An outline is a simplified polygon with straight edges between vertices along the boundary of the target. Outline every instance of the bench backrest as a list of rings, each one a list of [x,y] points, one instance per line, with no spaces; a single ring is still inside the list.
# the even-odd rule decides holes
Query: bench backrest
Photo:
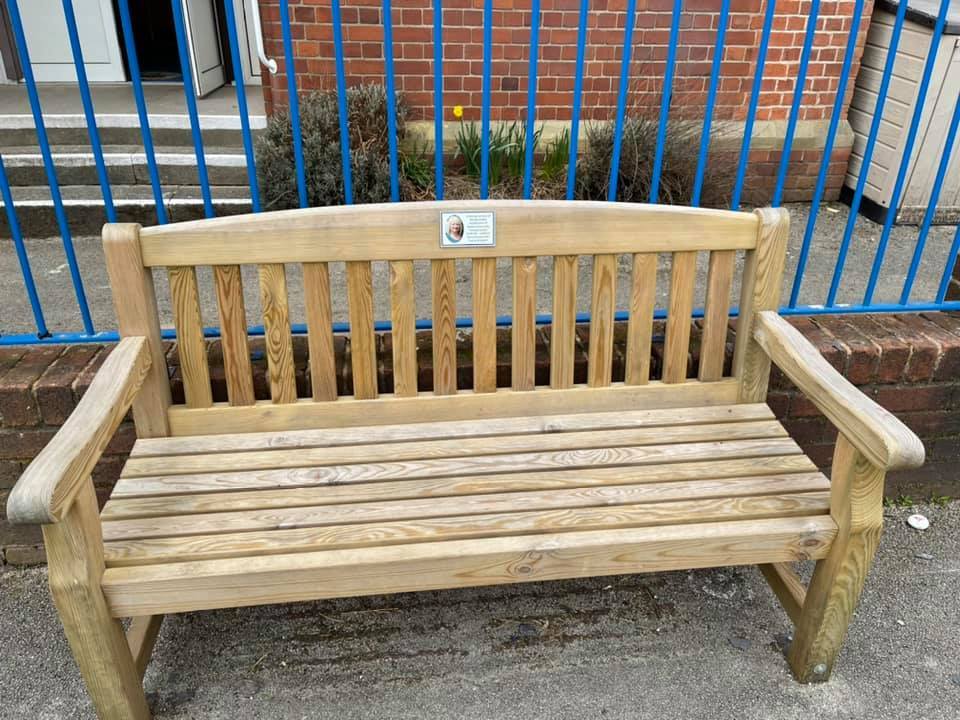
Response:
[[[737,251],[744,251],[739,327],[750,326],[754,311],[778,307],[788,223],[786,211],[769,209],[752,213],[619,203],[544,201],[456,201],[332,207],[228,217],[146,228],[135,225],[107,225],[104,242],[121,334],[149,336],[156,365],[134,410],[140,436],[200,434],[587,411],[689,406],[760,401],[765,397],[769,364],[749,333],[737,333],[732,376],[724,376],[724,352]],[[271,401],[255,401],[240,265],[257,265]],[[353,396],[337,398],[329,263],[345,262]],[[151,269],[167,267],[186,404],[171,406]],[[415,328],[414,260],[431,263],[433,392],[418,392]],[[285,264],[302,264],[312,398],[297,398]],[[372,261],[388,261],[394,393],[378,393]],[[214,403],[203,327],[211,322],[212,308],[201,308],[196,267],[213,266],[229,403]],[[496,259],[509,258],[512,264],[511,388],[496,388]],[[549,386],[535,386],[537,257],[553,257]],[[573,384],[579,256],[592,256],[587,385]],[[495,245],[441,246],[441,213],[493,213]],[[632,267],[624,382],[612,383],[616,281],[619,257],[629,256]],[[663,253],[672,256],[661,381],[649,379],[658,260]],[[699,253],[710,254],[698,379],[686,379],[697,263]],[[457,388],[457,317],[473,318],[473,390]],[[456,307],[456,260],[471,262],[472,308]]]

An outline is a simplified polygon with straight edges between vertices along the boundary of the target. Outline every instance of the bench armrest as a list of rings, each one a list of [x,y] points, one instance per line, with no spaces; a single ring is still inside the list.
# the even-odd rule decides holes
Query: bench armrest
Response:
[[[921,466],[924,460],[924,448],[919,438],[891,413],[870,399],[832,367],[805,337],[774,311],[759,312],[755,322],[754,337],[775,364],[873,465],[886,471]]]
[[[72,413],[53,438],[31,463],[19,479],[9,497],[7,505],[7,519],[13,523],[55,523],[62,519],[128,410],[146,375],[151,363],[147,339],[143,337],[129,337],[121,340],[98,371],[88,389]]]

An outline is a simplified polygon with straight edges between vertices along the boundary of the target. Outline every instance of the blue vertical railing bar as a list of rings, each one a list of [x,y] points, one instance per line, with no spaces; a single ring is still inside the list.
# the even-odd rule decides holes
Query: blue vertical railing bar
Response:
[[[918,235],[917,242],[905,280],[900,298],[900,304],[907,304],[915,281],[931,225],[934,218],[948,168],[953,158],[952,153],[960,120],[960,96],[958,98],[945,140],[944,148],[923,219]],[[892,208],[888,212],[892,213],[896,212]]]
[[[828,308],[834,306],[851,240],[856,223],[859,209],[882,119],[890,81],[892,76],[908,2],[903,2],[899,4],[891,35],[889,47],[873,113],[871,125],[864,149],[856,186],[850,204],[849,213],[838,253],[833,275],[825,303]]]
[[[530,199],[532,194],[534,146],[535,137],[537,77],[539,46],[540,0],[532,0],[528,76],[525,152],[523,195],[524,199]]]
[[[232,2],[224,2],[228,38],[232,64],[234,71],[234,82],[241,125],[243,146],[245,151],[248,180],[251,196],[251,205],[253,212],[260,212],[261,210],[252,135],[250,127],[245,87],[242,81],[242,67],[239,46],[237,39],[237,28],[235,10]]]
[[[383,0],[384,54],[388,133],[389,160],[391,179],[391,202],[398,202],[400,198],[399,181],[398,153],[396,131],[396,100],[393,55],[392,11],[391,0]]]
[[[756,65],[744,130],[734,187],[731,199],[731,209],[736,210],[740,208],[742,194],[748,163],[753,130],[763,79],[766,58],[776,5],[775,0],[768,0],[766,10],[757,57]]]
[[[621,156],[623,127],[625,118],[626,105],[629,86],[630,64],[632,49],[632,37],[636,19],[636,0],[628,0],[626,10],[623,48],[616,114],[607,201],[616,201],[619,176],[619,167]]]
[[[85,116],[91,148],[93,154],[102,195],[104,201],[105,213],[108,222],[116,222],[116,213],[98,129],[81,47],[72,0],[62,0],[65,21],[78,82],[78,88]]]
[[[705,107],[705,113],[693,191],[690,204],[695,207],[700,205],[702,190],[707,164],[714,106],[720,78],[720,73],[724,49],[724,45],[730,6],[730,0],[722,0],[718,23],[717,38],[715,43],[710,82]]]
[[[352,174],[350,151],[347,106],[347,93],[344,66],[342,28],[340,5],[340,0],[331,0],[331,4],[336,76],[337,82],[337,94],[341,157],[344,187],[345,204],[349,205],[353,203]],[[389,96],[386,100],[388,105],[393,104]]]
[[[181,0],[171,0],[171,5],[173,10],[174,26],[182,75],[183,88],[190,124],[204,208],[205,217],[209,218],[215,215],[212,202],[208,172],[206,164],[192,72],[192,63],[186,35],[186,29]]]
[[[809,212],[807,223],[789,300],[789,308],[796,308],[800,290],[807,263],[820,205],[824,191],[836,135],[844,108],[843,103],[849,78],[852,60],[856,47],[863,7],[865,0],[856,0],[848,39],[834,102],[834,107],[824,144],[823,153]]]
[[[960,224],[958,224],[950,250],[948,254],[936,297],[936,304],[939,305],[944,303],[953,275],[953,269],[960,253]]]
[[[816,31],[820,6],[820,0],[812,0],[807,20],[806,30],[800,58],[796,83],[783,144],[782,152],[773,196],[771,202],[772,207],[779,207],[781,203],[789,165],[795,133],[803,98],[810,55]]]
[[[567,179],[566,200],[574,200],[575,188],[576,168],[578,156],[579,127],[581,107],[585,49],[586,40],[589,0],[581,0],[577,45],[576,66],[571,115],[571,122]]]
[[[922,115],[926,105],[926,97],[945,23],[950,0],[942,0],[931,39],[926,61],[914,104],[914,112],[901,155],[901,160],[874,260],[864,297],[864,304],[871,304],[882,267],[893,224],[896,219],[900,196],[904,185]]]
[[[489,199],[489,143],[491,108],[492,58],[492,43],[493,5],[492,0],[484,0],[483,55],[483,63],[481,123],[481,176],[480,199]]]
[[[443,144],[443,71],[442,64],[443,58],[442,35],[442,0],[434,0],[433,22],[434,66],[434,151],[435,173],[435,195],[437,200],[442,200],[444,193]]]
[[[678,42],[679,28],[682,11],[682,0],[675,0],[672,15],[667,57],[664,77],[658,125],[657,140],[651,178],[649,202],[656,204],[659,199],[659,187],[665,146],[668,128],[668,119],[671,100],[673,78],[676,61],[676,53]]]
[[[49,335],[38,294],[36,288],[30,263],[24,244],[21,230],[15,208],[9,182],[3,161],[0,155],[0,197],[3,201],[5,207],[8,225],[15,248],[29,302],[31,307],[37,329],[37,337],[42,338]]]
[[[146,162],[151,183],[158,223],[164,225],[167,221],[167,216],[148,116],[133,33],[128,0],[117,0],[131,84],[138,115]]]
[[[284,50],[284,67],[287,79],[288,103],[292,132],[295,168],[299,205],[302,209],[308,207],[308,200],[301,128],[294,53],[293,49],[289,9],[289,0],[280,0],[279,5],[282,39]]]
[[[44,167],[67,262],[80,312],[85,332],[90,336],[95,332],[74,247],[71,232],[68,224],[48,138],[42,114],[42,110],[30,59],[17,0],[8,0],[7,4],[10,18],[10,23],[16,45],[39,144],[44,163]]]

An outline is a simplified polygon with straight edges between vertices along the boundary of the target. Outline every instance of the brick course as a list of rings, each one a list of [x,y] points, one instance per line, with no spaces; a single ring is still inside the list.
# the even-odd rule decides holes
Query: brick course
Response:
[[[925,313],[909,315],[793,317],[789,321],[817,346],[832,365],[921,436],[927,451],[927,463],[918,470],[891,473],[887,478],[886,495],[960,495],[956,465],[960,457],[960,314]],[[38,528],[9,525],[4,518],[6,497],[24,467],[43,448],[89,386],[91,378],[111,350],[111,346],[44,346],[28,348],[0,348],[0,556],[9,564],[27,564],[43,561]],[[824,417],[781,373],[773,369],[767,402],[801,446],[822,469],[829,470],[836,433]],[[120,427],[92,474],[100,502],[106,499],[133,444],[136,434],[129,417]],[[349,339],[339,335],[335,339],[338,393],[352,393]],[[377,337],[379,386],[382,392],[392,392],[391,334],[382,332]],[[472,385],[472,338],[469,332],[458,333],[458,386],[464,390]],[[417,333],[420,390],[432,390],[431,336],[428,330]],[[250,340],[257,398],[269,398],[262,338]],[[549,325],[538,329],[536,375],[538,384],[549,383]],[[306,338],[297,337],[294,344],[299,396],[310,395]],[[214,397],[218,402],[227,400],[218,341],[208,344]],[[498,384],[504,388],[510,384],[509,328],[498,330]],[[588,326],[577,328],[575,380],[586,381]],[[167,356],[175,401],[182,402],[183,391],[176,346],[167,344]],[[615,328],[614,379],[622,379],[624,368],[625,322]],[[692,335],[689,376],[696,376],[699,326]],[[662,366],[662,346],[654,343],[651,367],[656,378]],[[736,321],[731,321],[728,356],[736,336]],[[660,322],[653,335],[662,343],[663,328]]]

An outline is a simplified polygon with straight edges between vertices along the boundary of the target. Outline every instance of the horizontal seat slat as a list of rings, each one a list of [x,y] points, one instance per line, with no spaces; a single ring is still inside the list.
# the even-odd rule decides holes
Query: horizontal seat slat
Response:
[[[350,524],[281,530],[111,541],[105,544],[106,563],[112,567],[208,559],[412,543],[572,530],[591,530],[780,517],[812,516],[829,512],[829,492],[813,492],[755,496],[732,495],[694,500],[683,500],[604,507],[566,508],[396,520],[371,524]],[[773,481],[770,489],[785,484]]]
[[[529,535],[222,559],[106,569],[100,584],[113,617],[119,617],[422,590],[450,588],[729,565],[789,562],[824,557],[838,530],[829,514],[811,517],[785,518]]]
[[[783,492],[808,492],[827,489],[829,485],[819,472],[800,475],[752,478],[741,480],[692,481],[650,485],[646,484],[602,486],[544,491],[530,491],[437,498],[299,507],[275,508],[134,519],[107,519],[103,524],[104,540],[160,537],[329,525],[344,523],[367,523],[405,519],[450,516],[555,508],[606,506],[713,496]]]
[[[774,415],[766,404],[750,404],[652,410],[636,410],[613,413],[585,413],[445,422],[426,422],[346,428],[333,428],[175,437],[137,439],[130,457],[151,457],[172,455],[358,445],[439,439],[565,432],[591,430],[673,426],[774,419]]]
[[[104,519],[151,517],[227,511],[435,497],[450,497],[462,495],[644,483],[669,482],[696,479],[715,479],[787,474],[816,471],[816,466],[804,455],[780,456],[631,467],[599,467],[570,470],[500,474],[458,478],[430,478],[312,487],[216,492],[138,497],[112,497],[101,512]]]
[[[488,419],[528,416],[533,408],[542,415],[582,412],[618,412],[638,409],[691,408],[734,404],[738,402],[739,382],[735,379],[725,379],[713,383],[687,382],[667,385],[657,380],[641,386],[628,386],[618,382],[601,388],[576,385],[572,388],[559,390],[539,387],[533,390],[515,391],[501,388],[494,392],[459,391],[456,395],[438,395],[422,392],[412,398],[381,394],[377,399],[361,400],[351,396],[341,396],[336,402],[320,403],[307,399],[282,405],[261,401],[252,406],[232,407],[225,403],[215,403],[209,408],[171,407],[168,412],[170,435],[177,436],[242,433],[254,428],[259,432],[299,429],[383,425],[411,422],[426,418],[436,421]]]
[[[239,471],[304,467],[457,457],[476,457],[537,451],[566,450],[652,445],[662,443],[665,434],[675,443],[785,437],[787,433],[777,420],[768,420],[657,428],[637,428],[481,438],[463,438],[387,444],[229,453],[218,453],[150,458],[130,458],[122,472],[122,477],[138,477],[162,474],[170,475],[233,470]]]
[[[648,465],[694,461],[803,454],[798,445],[790,438],[656,445],[637,447],[603,448],[405,461],[287,469],[131,478],[121,477],[113,491],[115,498],[156,494],[208,493],[217,491],[330,485],[395,479],[459,477],[472,475],[617,466]]]

